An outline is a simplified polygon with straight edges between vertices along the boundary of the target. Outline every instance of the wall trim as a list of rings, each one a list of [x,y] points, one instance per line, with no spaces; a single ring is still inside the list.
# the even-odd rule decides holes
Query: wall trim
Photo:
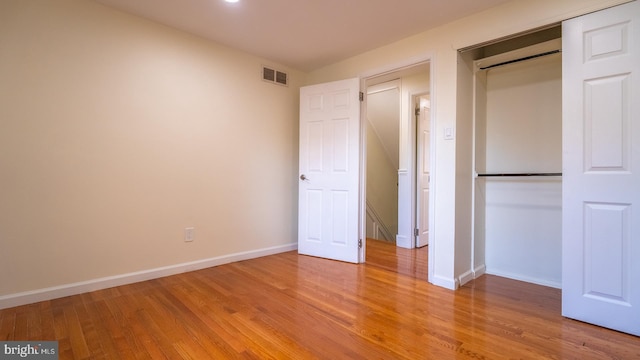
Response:
[[[477,266],[473,271],[473,278],[475,279],[485,274],[486,272],[486,266],[484,265],[480,265],[482,266]]]
[[[398,234],[396,234],[396,245],[399,247],[409,249],[413,248],[411,241],[413,238]]]
[[[456,290],[459,286],[459,284],[458,279],[448,278],[437,275],[434,275],[432,284],[438,286],[446,288],[452,290]]]
[[[289,244],[230,254],[216,257],[162,267],[119,275],[100,278],[58,286],[0,296],[0,309],[13,307],[94,291],[169,276],[245,260],[296,250],[298,246],[297,242]]]
[[[560,289],[562,288],[561,282],[552,281],[543,279],[530,277],[519,274],[515,274],[513,273],[490,270],[485,272],[486,274],[493,275],[520,281],[531,283],[538,285]]]
[[[459,276],[458,281],[459,286],[461,286],[474,279],[474,273],[472,270],[468,270]]]

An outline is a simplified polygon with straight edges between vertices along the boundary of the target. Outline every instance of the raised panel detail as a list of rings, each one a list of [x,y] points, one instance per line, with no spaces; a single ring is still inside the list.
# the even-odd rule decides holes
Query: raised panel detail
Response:
[[[333,141],[333,154],[332,163],[334,172],[344,172],[348,171],[349,147],[349,127],[348,119],[335,119],[332,121]]]
[[[339,191],[335,190],[331,192],[332,220],[332,243],[335,245],[346,245],[348,240],[349,218],[349,191]]]
[[[322,240],[322,233],[323,219],[322,215],[323,211],[323,194],[322,190],[317,190],[313,189],[306,192],[307,216],[306,222],[307,226],[307,234],[306,241],[321,242]]]
[[[597,29],[584,33],[585,39],[585,62],[597,60],[607,57],[617,56],[625,54],[628,52],[628,28],[629,24],[625,22],[625,23],[618,24]]]
[[[334,109],[348,109],[350,105],[350,92],[348,91],[340,91],[342,92],[337,92],[333,94],[333,99]]]
[[[323,133],[324,129],[323,124],[320,120],[316,122],[310,122],[307,127],[308,161],[308,172],[322,172],[323,168]]]
[[[315,112],[322,111],[323,107],[323,96],[320,94],[316,95],[310,95],[308,98],[308,110],[311,112]]]
[[[628,303],[629,287],[629,269],[630,263],[628,258],[630,241],[630,224],[629,219],[631,206],[627,204],[585,203],[584,220],[585,227],[584,236],[584,296],[611,302]]]
[[[625,74],[603,78],[585,81],[584,97],[585,111],[585,150],[585,171],[589,172],[598,171],[629,171],[628,165],[630,148],[629,133],[629,74]]]
[[[430,146],[430,131],[424,131],[422,135],[423,137],[422,144],[423,142],[423,149],[424,153],[422,157],[422,164],[423,174],[425,174],[429,173],[430,169],[430,158],[429,154]]]

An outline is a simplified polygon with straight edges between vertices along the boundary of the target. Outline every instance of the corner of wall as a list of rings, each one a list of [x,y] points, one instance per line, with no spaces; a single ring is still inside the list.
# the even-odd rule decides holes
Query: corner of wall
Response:
[[[438,286],[446,288],[452,290],[457,290],[460,284],[458,279],[445,277],[438,275],[434,275],[433,278],[432,284]]]

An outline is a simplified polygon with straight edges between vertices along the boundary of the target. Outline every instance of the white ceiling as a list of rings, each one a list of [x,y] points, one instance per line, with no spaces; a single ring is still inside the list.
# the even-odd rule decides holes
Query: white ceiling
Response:
[[[455,20],[511,0],[243,0],[233,5],[220,0],[94,0],[103,4],[168,25],[303,71],[310,71]]]

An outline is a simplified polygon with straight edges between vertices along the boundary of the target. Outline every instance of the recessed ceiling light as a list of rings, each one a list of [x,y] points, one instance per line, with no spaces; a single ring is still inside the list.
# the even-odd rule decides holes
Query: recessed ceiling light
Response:
[[[240,0],[225,0],[225,2],[230,3],[236,3]]]

